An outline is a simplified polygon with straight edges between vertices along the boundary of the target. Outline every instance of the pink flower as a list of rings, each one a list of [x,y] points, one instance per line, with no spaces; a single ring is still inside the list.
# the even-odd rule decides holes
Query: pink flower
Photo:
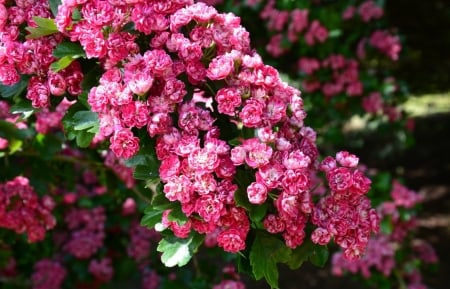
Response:
[[[371,183],[371,180],[364,175],[361,171],[357,170],[356,169],[353,173],[353,183],[351,188],[350,189],[351,192],[358,194],[365,194],[369,191]]]
[[[114,268],[113,268],[111,263],[111,259],[106,257],[100,260],[91,260],[89,264],[89,272],[97,279],[102,282],[108,282],[112,279],[114,272]]]
[[[299,59],[298,64],[299,69],[303,72],[309,75],[309,74],[313,74],[314,72],[320,68],[320,63],[317,59],[313,58],[309,58],[303,57]]]
[[[232,54],[231,53],[227,53],[219,56],[213,59],[210,63],[208,68],[206,72],[206,75],[209,79],[214,80],[218,80],[226,78],[234,69],[234,59]]]
[[[42,259],[35,264],[33,270],[34,271],[31,277],[31,281],[33,285],[33,289],[60,289],[65,278],[67,274],[66,269],[59,263],[55,261],[48,259]]]
[[[231,228],[224,231],[220,232],[218,236],[217,237],[218,246],[222,247],[225,251],[232,253],[236,253],[245,249],[246,245],[245,244],[245,240],[240,232],[236,229]]]
[[[331,238],[331,235],[326,229],[322,228],[316,228],[311,235],[311,239],[314,243],[322,245],[325,245],[329,243]]]
[[[135,94],[139,95],[143,95],[150,89],[152,85],[154,80],[149,71],[144,71],[142,72],[134,72],[132,78],[128,80],[127,84],[131,91]]]
[[[342,18],[343,20],[347,20],[351,19],[354,15],[356,11],[356,8],[353,6],[348,6],[344,11],[342,14]]]
[[[208,195],[203,195],[198,198],[195,203],[195,210],[205,222],[211,222],[216,223],[225,212],[224,205],[217,196],[210,194],[206,194]]]
[[[0,65],[0,81],[3,85],[7,85],[8,86],[16,84],[20,80],[20,76],[14,66],[15,65],[5,63]]]
[[[394,61],[398,60],[399,54],[401,50],[401,44],[398,36],[391,35],[386,31],[377,30],[373,32],[370,38],[369,43],[374,47]]]
[[[309,29],[305,35],[305,40],[308,45],[311,46],[317,43],[323,43],[328,37],[328,30],[323,26],[321,24],[318,20],[314,20],[310,25]]]
[[[0,137],[0,150],[6,149],[8,147],[9,143],[7,139]]]
[[[265,202],[267,198],[267,189],[265,185],[261,183],[257,182],[252,182],[247,188],[247,195],[250,203],[255,204],[261,204]]]
[[[239,114],[239,117],[242,121],[245,126],[250,127],[256,127],[260,125],[262,121],[263,110],[265,106],[261,101],[252,98],[246,101],[244,106]]]
[[[162,160],[159,169],[159,175],[162,181],[167,182],[170,178],[179,174],[181,165],[179,158],[175,155],[171,155]]]
[[[139,149],[139,139],[132,134],[131,130],[123,128],[115,132],[113,136],[109,139],[111,143],[110,148],[116,156],[121,158],[128,159],[135,155]]]
[[[286,155],[283,159],[283,165],[284,165],[286,169],[293,170],[305,168],[309,166],[311,162],[310,158],[306,155],[300,150],[295,150]]]
[[[267,215],[263,222],[264,226],[268,232],[274,234],[283,232],[285,229],[285,225],[282,219],[276,215],[270,214],[268,215]]]
[[[383,102],[382,95],[378,92],[372,92],[372,93],[362,99],[362,106],[365,111],[369,113],[373,113],[374,114],[382,110],[383,106]]]
[[[348,189],[352,186],[353,183],[353,179],[351,171],[347,168],[343,167],[338,167],[340,168],[335,168],[328,171],[327,173],[327,177],[329,185],[332,190],[336,192],[342,192]]]
[[[253,168],[258,168],[268,164],[272,155],[273,149],[269,146],[263,143],[260,143],[258,139],[254,138],[253,139],[249,139],[244,142],[244,147],[248,153],[247,154],[245,160],[246,164]]]
[[[229,87],[231,88],[223,88],[218,91],[215,97],[216,100],[218,105],[218,109],[219,113],[226,114],[232,116],[236,115],[235,114],[236,108],[237,108],[241,105],[242,99],[241,100],[241,95],[238,89],[234,87]]]
[[[358,13],[360,14],[361,18],[364,22],[368,22],[373,19],[378,19],[382,17],[384,13],[383,9],[376,4],[373,0],[368,0],[370,1],[363,2],[358,8]]]
[[[193,192],[192,188],[192,184],[188,177],[184,175],[176,176],[170,178],[166,183],[163,190],[167,199],[171,201],[179,201],[182,203],[187,203],[191,201]]]
[[[341,151],[336,154],[336,159],[338,163],[342,166],[348,167],[352,168],[357,166],[359,161],[359,159],[357,156],[346,151]]]
[[[188,163],[190,167],[194,170],[198,172],[213,172],[215,168],[219,165],[220,161],[219,157],[215,151],[209,150],[206,148],[200,149],[202,148],[198,148],[192,152],[188,157]]]

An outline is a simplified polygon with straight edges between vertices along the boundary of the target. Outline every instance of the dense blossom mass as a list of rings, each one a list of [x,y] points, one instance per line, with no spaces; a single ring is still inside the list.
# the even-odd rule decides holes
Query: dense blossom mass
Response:
[[[395,278],[401,278],[405,280],[409,288],[426,288],[422,282],[421,273],[411,265],[417,262],[422,262],[426,264],[432,264],[437,262],[437,256],[433,248],[426,241],[418,239],[411,240],[410,235],[417,227],[417,220],[415,216],[410,215],[410,210],[423,201],[422,195],[407,188],[396,180],[394,180],[390,194],[391,200],[385,201],[379,205],[377,209],[381,218],[383,218],[384,222],[389,222],[391,229],[383,231],[378,235],[372,237],[367,247],[366,253],[361,259],[350,262],[344,258],[343,253],[335,253],[332,260],[332,274],[340,276],[347,272],[355,274],[359,273],[366,279],[370,278],[373,274],[380,273],[385,277],[395,276]],[[399,256],[400,250],[406,248],[412,252],[403,256]]]
[[[28,179],[20,176],[3,184],[0,182],[0,227],[12,230],[19,234],[26,233],[29,241],[32,242],[42,241],[45,237],[45,231],[53,228],[56,224],[56,218],[51,214],[56,204],[50,196],[46,195],[41,199],[30,185]]]
[[[53,99],[65,94],[80,95],[83,75],[79,62],[71,60],[70,65],[61,69],[50,68],[57,59],[51,52],[60,45],[69,42],[79,43],[87,59],[97,59],[102,70],[98,83],[88,90],[87,102],[99,119],[99,130],[93,142],[109,141],[110,149],[118,159],[130,159],[138,153],[142,145],[141,131],[156,140],[156,156],[160,162],[159,173],[165,197],[170,201],[179,203],[188,221],[181,223],[169,219],[170,209],[163,214],[162,225],[181,238],[186,238],[192,230],[215,237],[216,243],[226,251],[237,252],[245,249],[250,222],[247,210],[236,202],[236,194],[243,194],[251,205],[273,204],[273,208],[264,219],[264,228],[270,233],[282,235],[288,247],[294,248],[302,244],[309,219],[318,227],[312,236],[314,242],[325,246],[332,238],[345,250],[347,258],[357,258],[364,250],[371,230],[375,231],[377,220],[365,195],[371,182],[356,168],[355,157],[345,152],[337,154],[338,167],[327,159],[325,172],[332,194],[315,205],[311,196],[312,176],[317,174],[318,154],[315,130],[303,125],[306,114],[300,92],[282,81],[276,69],[263,63],[260,57],[250,46],[249,34],[240,24],[240,18],[230,14],[220,14],[215,8],[189,0],[165,1],[134,1],[128,2],[95,0],[91,1],[64,1],[58,6],[55,22],[58,33],[22,40],[17,33],[20,25],[37,27],[35,16],[48,18],[52,16],[47,2],[19,2],[8,8],[1,26],[2,47],[0,56],[2,84],[16,84],[22,75],[29,75],[27,97],[35,108],[48,108]],[[100,248],[104,235],[102,227],[105,219],[102,207],[90,211],[73,209],[67,213],[66,220],[73,238],[64,248],[78,258],[88,258]],[[330,95],[344,89],[355,95],[361,94],[361,85],[357,77],[357,64],[336,54],[319,64],[314,60],[303,59],[299,62],[307,74],[322,66],[329,66],[336,71],[336,85],[322,88]],[[326,28],[316,20],[308,23],[306,11],[293,11],[292,18],[300,21],[289,25],[292,38],[304,31],[308,45],[324,42],[328,36]],[[92,273],[106,280],[112,274],[106,259],[92,262]],[[273,22],[271,1],[264,13],[276,30],[286,21]],[[108,154],[106,164],[114,169],[117,162]],[[129,249],[132,258],[141,258],[143,253]],[[248,176],[251,182],[240,182],[241,176]],[[120,173],[122,179],[129,180],[129,173]],[[49,123],[40,129],[44,131],[53,126]],[[132,34],[129,23],[136,32]]]

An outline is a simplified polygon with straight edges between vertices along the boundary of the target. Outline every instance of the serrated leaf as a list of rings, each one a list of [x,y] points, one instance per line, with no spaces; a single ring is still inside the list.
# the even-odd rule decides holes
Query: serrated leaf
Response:
[[[36,16],[34,16],[32,17],[34,21],[38,26],[38,27],[45,28],[51,30],[56,30],[57,32],[57,27],[55,23],[55,20],[51,18],[47,18]]]
[[[141,220],[141,226],[144,226],[148,228],[154,228],[154,226],[162,220],[163,211],[153,209],[152,206],[148,206],[145,211],[144,215]],[[151,208],[151,210],[147,209],[150,208]]]
[[[250,253],[250,264],[251,264],[254,277],[258,280],[264,277],[271,288],[278,288],[278,278],[279,274],[277,264],[288,262],[291,254],[291,249],[288,248],[283,241],[272,235],[262,232],[258,232],[252,245]]]
[[[29,77],[28,75],[22,75],[20,81],[17,83],[11,86],[3,85],[0,84],[0,96],[4,98],[10,98],[20,96],[25,89],[28,85]]]
[[[82,57],[87,57],[83,48],[80,44],[72,42],[63,42],[59,44],[58,44],[56,48],[53,51],[53,56],[60,58],[67,56],[69,56],[73,58],[74,59]]]
[[[300,268],[303,263],[309,259],[309,257],[312,253],[314,247],[313,243],[309,240],[305,240],[302,244],[293,250],[289,261],[288,260],[288,265],[290,269],[294,270]]]
[[[54,19],[35,16],[33,16],[33,18],[34,22],[39,26],[37,27],[27,27],[25,28],[29,33],[31,33],[26,36],[27,39],[34,39],[54,34],[54,33],[58,33],[58,30],[56,25],[54,21]]]
[[[161,240],[158,245],[157,251],[162,253],[161,260],[165,266],[170,267],[178,266],[180,267],[185,265],[189,262],[193,255],[198,249],[204,240],[204,236],[193,232],[188,238],[184,239],[173,237],[167,237]]]
[[[326,263],[329,255],[328,248],[325,246],[314,244],[310,239],[306,239],[302,244],[293,250],[290,259],[287,264],[288,264],[289,268],[294,270],[299,268],[304,262],[308,260],[314,265],[319,267],[323,267]]]
[[[65,56],[61,58],[54,62],[50,65],[50,69],[54,72],[58,72],[68,67],[74,60],[74,58],[70,56]]]

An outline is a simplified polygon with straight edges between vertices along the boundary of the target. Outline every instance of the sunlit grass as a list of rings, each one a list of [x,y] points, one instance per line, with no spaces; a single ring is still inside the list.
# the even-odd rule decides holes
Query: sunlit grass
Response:
[[[445,113],[450,112],[450,91],[445,93],[432,94],[428,94],[416,96],[409,97],[407,101],[402,105],[403,109],[411,116],[421,116],[439,113]]]

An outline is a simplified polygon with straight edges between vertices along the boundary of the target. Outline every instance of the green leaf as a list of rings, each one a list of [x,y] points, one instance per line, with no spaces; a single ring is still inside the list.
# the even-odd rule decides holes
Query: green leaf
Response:
[[[157,178],[159,175],[159,167],[157,163],[155,162],[154,164],[150,166],[142,165],[137,165],[133,173],[133,177],[138,180],[145,180]]]
[[[151,229],[152,228],[158,223],[161,222],[163,213],[163,211],[159,210],[154,210],[154,209],[151,205],[146,208],[143,218],[141,220],[141,226],[144,226]]]
[[[177,202],[178,203],[173,203],[173,205],[170,210],[171,210],[168,216],[168,220],[171,221],[176,222],[180,225],[181,225],[185,224],[188,220],[188,219],[184,213],[182,212],[181,205]]]
[[[49,0],[49,5],[53,15],[56,16],[58,12],[58,7],[61,3],[61,0]]]
[[[382,219],[380,223],[380,230],[383,234],[387,234],[388,235],[392,233],[393,229],[393,225],[391,219],[387,217],[386,217]]]
[[[61,58],[54,62],[50,65],[50,69],[54,72],[58,72],[68,67],[74,60],[75,59],[70,56],[65,56]]]
[[[39,155],[44,159],[50,159],[58,152],[62,150],[62,141],[55,136],[57,135],[52,134],[48,134],[46,135],[42,134],[38,134],[36,137],[34,145],[37,150],[39,151]]]
[[[172,208],[172,207],[174,204],[174,203],[169,201],[162,192],[159,192],[154,195],[151,202],[151,207],[156,210],[166,210]]]
[[[295,270],[301,267],[302,264],[309,259],[309,257],[312,253],[314,246],[314,244],[308,239],[307,239],[299,246],[295,248],[292,252],[290,260],[287,263],[290,269]]]
[[[0,93],[1,97],[6,98],[10,98],[20,96],[25,89],[28,85],[28,81],[30,77],[27,75],[22,75],[20,81],[17,83],[11,86],[1,85],[0,83]]]
[[[199,247],[202,243],[204,239],[204,236],[194,232],[192,232],[190,236],[186,239],[182,239],[171,236],[172,237],[167,237],[161,240],[157,248],[157,251],[162,253],[161,259],[164,265],[168,267],[181,266],[179,267],[186,265],[197,251]]]
[[[27,39],[34,39],[54,34],[54,33],[58,33],[57,27],[54,21],[54,19],[38,17],[39,16],[33,16],[33,18],[34,22],[39,26],[37,27],[27,27],[25,28],[29,33],[31,33],[26,36]]]
[[[95,135],[94,133],[90,133],[85,131],[80,131],[76,136],[76,145],[82,148],[86,148],[89,146],[93,139]]]
[[[314,244],[311,240],[307,239],[299,246],[293,250],[290,259],[287,264],[290,268],[294,270],[299,268],[305,261],[309,260],[314,265],[319,267],[323,267],[328,259],[329,253],[327,247],[325,246]]]
[[[9,154],[11,155],[18,151],[22,148],[23,142],[23,141],[15,139],[14,139],[9,142]]]
[[[311,255],[310,255],[309,259],[311,262],[313,264],[318,267],[324,267],[327,261],[329,256],[329,252],[326,246],[319,245],[315,244],[314,247],[314,249]]]
[[[278,270],[277,263],[284,263],[289,261],[291,250],[287,247],[283,241],[272,235],[262,232],[258,232],[252,245],[250,253],[250,263],[252,267],[254,277],[258,280],[264,277],[271,288],[278,288],[278,278],[279,274]]]
[[[7,121],[1,120],[0,121],[0,136],[1,136],[8,139],[16,139],[23,140],[30,136],[30,131],[23,129],[18,129],[14,124]]]
[[[72,119],[73,127],[74,130],[87,130],[88,132],[97,133],[99,125],[99,121],[97,113],[90,111],[79,111],[74,114],[74,115]]]
[[[386,193],[390,192],[391,186],[392,178],[389,172],[384,172],[377,174],[373,179],[373,183],[372,187],[378,192],[381,192]]]
[[[53,56],[60,58],[67,56],[69,56],[73,58],[73,59],[83,57],[87,57],[83,48],[79,43],[69,42],[61,42],[53,51]]]
[[[68,139],[71,140],[76,139],[77,145],[84,148],[89,146],[96,133],[97,133],[99,128],[99,124],[98,117],[96,113],[91,111],[79,110],[81,105],[74,105],[68,111],[63,119],[63,125]]]
[[[13,114],[22,114],[21,118],[23,119],[27,119],[28,118],[34,113],[34,109],[32,106],[30,101],[24,100],[25,101],[21,101],[15,104],[11,107],[10,112]]]
[[[260,223],[266,215],[266,214],[268,207],[267,203],[264,203],[260,205],[252,205],[250,211],[249,215],[251,220],[256,223]]]

